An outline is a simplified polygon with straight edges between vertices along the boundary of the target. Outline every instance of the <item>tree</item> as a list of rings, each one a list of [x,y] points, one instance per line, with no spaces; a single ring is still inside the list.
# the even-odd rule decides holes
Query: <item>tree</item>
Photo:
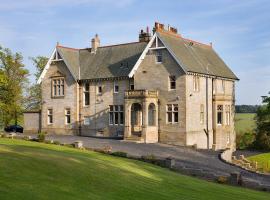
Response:
[[[1,80],[0,87],[1,92],[0,95],[0,101],[1,103],[0,112],[2,115],[2,119],[4,126],[8,125],[13,119],[16,125],[18,116],[20,115],[22,110],[23,94],[25,88],[28,82],[28,74],[29,74],[28,70],[24,68],[23,59],[22,55],[19,53],[12,53],[10,49],[6,48],[2,48],[0,45],[0,71],[2,82]]]
[[[41,108],[41,88],[39,84],[35,83],[28,88],[28,94],[26,98],[26,109],[29,110],[40,110]],[[38,56],[36,57],[29,58],[32,60],[32,61],[36,69],[36,73],[34,74],[35,78],[36,83],[41,74],[44,68],[48,61],[48,57]]]
[[[263,100],[263,105],[258,108],[256,119],[257,128],[256,129],[256,138],[254,144],[255,147],[259,149],[266,150],[270,150],[270,96],[265,96]]]

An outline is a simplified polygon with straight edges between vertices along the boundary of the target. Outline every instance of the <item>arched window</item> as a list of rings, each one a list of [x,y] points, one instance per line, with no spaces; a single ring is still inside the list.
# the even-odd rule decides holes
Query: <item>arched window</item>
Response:
[[[155,104],[151,103],[148,108],[148,125],[151,126],[155,126],[156,124],[155,125],[156,117],[156,113]]]

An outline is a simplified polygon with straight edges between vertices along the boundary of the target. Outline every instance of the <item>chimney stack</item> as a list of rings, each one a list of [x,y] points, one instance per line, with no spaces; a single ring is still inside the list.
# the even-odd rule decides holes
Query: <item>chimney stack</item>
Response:
[[[151,36],[149,32],[149,28],[147,26],[146,31],[145,33],[142,29],[140,32],[139,37],[139,42],[149,42],[151,38]]]
[[[96,36],[91,40],[91,53],[96,53],[97,49],[100,45],[100,40],[98,36],[98,34],[94,35]]]

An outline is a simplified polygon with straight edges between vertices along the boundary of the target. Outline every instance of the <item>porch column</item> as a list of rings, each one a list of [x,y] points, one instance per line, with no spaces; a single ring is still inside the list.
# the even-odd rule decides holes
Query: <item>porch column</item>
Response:
[[[124,109],[125,117],[125,127],[124,134],[124,138],[127,138],[131,136],[131,119],[130,121],[131,117],[131,107],[129,103],[125,101],[125,109],[124,107],[125,111]]]
[[[145,140],[146,140],[146,136],[148,124],[148,103],[145,98],[142,103],[142,119],[143,117],[142,121],[143,119],[142,124],[142,136],[144,139]]]

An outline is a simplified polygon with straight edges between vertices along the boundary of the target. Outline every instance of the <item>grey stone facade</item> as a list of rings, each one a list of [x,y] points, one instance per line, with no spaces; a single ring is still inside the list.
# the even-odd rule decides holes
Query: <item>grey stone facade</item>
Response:
[[[42,76],[42,103],[41,120],[42,130],[50,133],[105,137],[117,137],[121,136],[126,140],[134,140],[138,142],[153,143],[158,142],[186,146],[195,146],[199,148],[206,148],[223,149],[229,147],[235,147],[234,114],[234,79],[230,77],[225,77],[188,71],[179,64],[179,60],[161,40],[162,37],[149,47],[141,48],[145,43],[112,46],[108,47],[99,47],[94,51],[82,50],[85,59],[89,53],[89,59],[97,55],[108,61],[100,60],[100,70],[95,60],[95,67],[92,71],[97,74],[97,78],[84,79],[80,79],[81,75],[87,78],[86,74],[80,75],[80,69],[76,69],[75,62],[81,51],[63,47],[57,47],[61,59],[50,61]],[[136,55],[130,57],[130,51],[123,61],[118,57],[129,50],[122,49],[132,45]],[[60,77],[64,82],[64,86],[55,85]],[[60,97],[53,94],[62,91],[63,86],[64,92]],[[202,51],[212,51],[211,47],[206,46]],[[157,62],[157,53],[162,56],[161,62]],[[89,105],[85,97],[85,91],[89,96]],[[89,64],[84,67],[91,67],[91,61],[83,61]],[[114,50],[122,53],[118,55],[113,55]],[[102,71],[108,75],[102,79]],[[107,57],[101,56],[102,51],[106,53]],[[131,68],[129,63],[133,63],[134,67]],[[103,48],[100,54],[98,48]],[[74,51],[77,55],[72,57]],[[134,58],[138,60],[135,65]],[[217,109],[221,109],[221,114]]]

